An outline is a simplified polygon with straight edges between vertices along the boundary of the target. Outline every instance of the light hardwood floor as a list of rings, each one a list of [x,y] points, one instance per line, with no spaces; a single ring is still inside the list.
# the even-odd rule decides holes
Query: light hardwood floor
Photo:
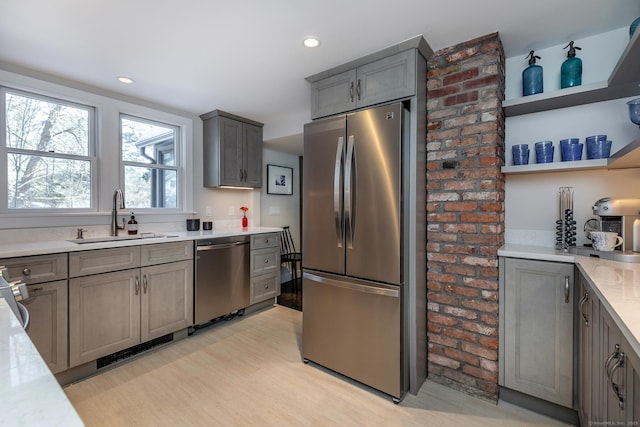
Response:
[[[190,337],[67,387],[65,391],[87,426],[364,426],[550,426],[563,424],[542,416],[502,402],[497,406],[427,381],[417,396],[408,394],[399,405],[394,405],[389,397],[338,376],[316,365],[302,363],[300,350],[301,346],[302,313],[288,308],[275,307],[202,330]]]

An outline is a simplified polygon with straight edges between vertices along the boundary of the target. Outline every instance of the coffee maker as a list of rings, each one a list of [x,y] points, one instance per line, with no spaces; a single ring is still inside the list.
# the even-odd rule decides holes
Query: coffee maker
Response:
[[[623,238],[624,242],[621,248],[621,252],[631,252],[640,253],[640,198],[611,198],[610,197],[600,199],[594,203],[592,210],[594,215],[598,216],[599,227],[602,231],[615,232]]]

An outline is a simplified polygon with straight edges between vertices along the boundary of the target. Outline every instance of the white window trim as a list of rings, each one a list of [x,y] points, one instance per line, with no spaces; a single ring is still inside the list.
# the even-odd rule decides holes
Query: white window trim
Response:
[[[10,93],[21,96],[29,97],[76,108],[83,108],[89,111],[88,130],[88,151],[87,156],[61,153],[50,154],[43,152],[6,147],[6,134],[0,135],[0,161],[2,166],[7,165],[7,154],[12,153],[65,159],[89,161],[91,170],[91,180],[90,184],[93,189],[97,188],[97,172],[98,159],[96,155],[97,138],[96,131],[96,110],[93,106],[77,102],[72,102],[67,99],[45,95],[35,91],[28,91],[11,87],[7,85],[0,84],[0,94]],[[0,214],[9,215],[15,214],[22,215],[26,214],[45,215],[53,213],[74,213],[97,212],[97,191],[91,191],[90,208],[77,208],[71,209],[67,208],[53,209],[9,209],[7,197],[3,189],[8,189],[8,178],[6,172],[0,174],[0,187],[2,191],[2,198],[0,202]],[[5,106],[0,107],[0,122],[6,123]],[[6,98],[0,97],[0,100],[6,101]]]
[[[120,165],[119,120],[120,114],[152,120],[173,125],[179,129],[180,146],[179,173],[181,208],[177,209],[158,208],[141,210],[141,217],[147,222],[166,222],[181,221],[193,213],[193,184],[192,167],[193,116],[186,113],[182,115],[149,107],[131,102],[23,75],[0,69],[0,84],[16,90],[79,104],[95,107],[95,129],[96,135],[95,156],[98,160],[92,173],[96,183],[94,210],[81,212],[77,210],[63,212],[59,210],[43,212],[0,212],[0,229],[41,227],[97,225],[109,224],[111,212],[113,191],[124,183]],[[0,197],[6,197],[6,177],[4,177],[4,187],[0,187]]]

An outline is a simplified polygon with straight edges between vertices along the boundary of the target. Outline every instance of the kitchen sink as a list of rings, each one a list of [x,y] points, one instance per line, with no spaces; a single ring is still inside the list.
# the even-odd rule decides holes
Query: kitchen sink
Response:
[[[113,236],[83,239],[78,239],[66,240],[69,242],[77,244],[85,244],[96,243],[113,242],[133,240],[138,240],[150,238],[158,238],[177,237],[177,235],[171,235],[151,233],[142,233],[144,234],[136,235]]]

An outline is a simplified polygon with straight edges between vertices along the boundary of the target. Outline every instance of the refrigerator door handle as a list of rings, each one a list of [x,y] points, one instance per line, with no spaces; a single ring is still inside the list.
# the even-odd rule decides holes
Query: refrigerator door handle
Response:
[[[337,247],[342,248],[342,225],[343,221],[342,218],[341,193],[341,173],[343,165],[344,138],[339,136],[336,153],[334,172],[334,208],[335,228],[337,240]]]
[[[313,281],[331,286],[347,289],[359,292],[385,296],[396,298],[400,298],[400,293],[399,289],[392,289],[366,285],[355,283],[348,283],[326,277],[319,276],[308,272],[303,272],[303,278]]]
[[[347,151],[345,165],[344,193],[345,215],[345,221],[346,243],[347,248],[353,248],[353,241],[355,233],[355,225],[354,221],[355,215],[355,206],[356,208],[355,197],[356,193],[352,183],[356,181],[356,170],[354,166],[355,162],[355,139],[354,135],[349,135],[347,143]]]

